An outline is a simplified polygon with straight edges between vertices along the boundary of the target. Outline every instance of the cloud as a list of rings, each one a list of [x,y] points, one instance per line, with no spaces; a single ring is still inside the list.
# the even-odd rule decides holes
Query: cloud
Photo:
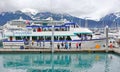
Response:
[[[7,11],[13,11],[20,10],[25,8],[29,8],[36,9],[39,11],[50,11],[60,13],[67,13],[72,15],[75,16],[82,18],[85,17],[91,17],[93,19],[98,19],[104,16],[109,13],[115,12],[119,12],[120,10],[120,2],[119,2],[120,0],[0,0],[0,12]]]

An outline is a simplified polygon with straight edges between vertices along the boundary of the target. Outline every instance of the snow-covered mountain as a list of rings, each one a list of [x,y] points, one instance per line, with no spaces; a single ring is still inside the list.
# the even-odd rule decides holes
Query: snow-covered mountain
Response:
[[[35,15],[39,12],[37,10],[29,8],[26,8],[21,10],[20,11],[27,14],[29,14]]]
[[[34,19],[34,15],[35,15],[39,12],[37,10],[29,8],[24,8],[26,9],[19,10],[29,16],[33,19]]]
[[[0,25],[4,25],[6,22],[11,20],[18,19],[21,17],[23,17],[25,19],[32,20],[32,18],[24,13],[20,11],[16,11],[14,12],[4,12],[0,13]]]
[[[115,12],[117,13],[111,13],[100,19],[102,20],[106,21],[104,20],[111,21],[115,21],[119,19],[120,19],[120,12]]]
[[[72,15],[66,14],[59,14],[48,12],[39,12],[35,14],[30,13],[32,12],[28,12],[24,11],[26,12],[18,11],[14,11],[16,12],[4,12],[0,13],[0,25],[2,25],[6,23],[6,22],[11,20],[18,19],[21,17],[24,19],[29,20],[35,20],[44,19],[48,19],[46,18],[53,16],[51,17],[55,20],[61,20],[61,18],[63,18],[69,21],[76,22],[76,24],[79,20],[79,18],[71,16]]]
[[[116,26],[120,26],[120,12],[115,12],[117,13],[111,13],[102,18],[101,17],[101,21],[105,21],[103,22],[111,27]]]
[[[68,14],[60,14],[48,12],[39,12],[36,10],[27,8],[27,9],[20,10],[13,12],[4,12],[0,13],[0,25],[4,25],[6,22],[11,20],[18,19],[21,17],[24,19],[29,20],[35,20],[44,19],[48,19],[46,18],[53,16],[51,17],[55,20],[61,20],[62,18],[72,22],[74,22],[80,24],[83,28],[85,25],[85,21],[83,17],[83,19],[72,16]],[[106,25],[108,25],[112,27],[114,23],[115,26],[116,22],[118,24],[120,24],[120,12],[115,12],[117,13],[113,13],[106,15],[106,16],[101,18],[100,21],[96,21],[92,20],[89,19],[88,21],[87,19],[88,27],[104,27]],[[103,24],[104,21],[104,25]]]

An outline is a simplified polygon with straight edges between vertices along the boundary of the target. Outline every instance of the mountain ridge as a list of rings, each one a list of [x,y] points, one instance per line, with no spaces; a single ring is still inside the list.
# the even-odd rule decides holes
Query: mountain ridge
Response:
[[[86,20],[88,24],[88,27],[92,28],[95,27],[104,27],[105,25],[109,25],[107,26],[112,27],[113,24],[114,26],[117,22],[119,26],[120,22],[120,12],[116,13],[111,13],[107,15],[106,16],[101,18],[100,21],[98,21],[87,19],[87,20],[73,16],[72,16],[69,14],[62,14],[58,13],[44,12],[39,12],[35,14],[33,14],[29,12],[25,12],[25,13],[19,10],[18,10],[14,12],[4,12],[0,13],[0,25],[4,25],[6,23],[11,20],[18,19],[21,17],[26,20],[32,20],[47,19],[49,17],[51,17],[55,20],[59,20],[64,19],[68,20],[68,21],[77,23],[81,26],[84,27],[85,25]]]

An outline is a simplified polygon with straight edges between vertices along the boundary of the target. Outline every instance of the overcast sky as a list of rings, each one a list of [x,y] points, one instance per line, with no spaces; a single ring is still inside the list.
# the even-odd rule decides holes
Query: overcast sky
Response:
[[[115,12],[119,12],[120,10],[120,0],[0,0],[0,12],[6,11],[10,11],[21,10],[26,8],[30,8],[35,9],[39,11],[50,11],[60,13],[67,13],[72,15],[75,16],[82,18],[85,17],[91,17],[93,19],[98,19],[104,16],[109,13]]]

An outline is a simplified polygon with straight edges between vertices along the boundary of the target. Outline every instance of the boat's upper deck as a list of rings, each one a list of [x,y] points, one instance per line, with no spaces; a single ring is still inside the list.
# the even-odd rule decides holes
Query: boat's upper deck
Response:
[[[10,24],[15,23],[17,24],[10,25],[12,26],[8,25],[8,26],[4,33],[4,36],[10,37],[11,36],[52,36],[52,29],[54,32],[54,36],[76,36],[76,35],[80,36],[82,34],[88,35],[90,34],[91,36],[92,32],[92,31],[87,28],[81,28],[78,24],[71,22],[58,21],[50,20],[43,20],[35,21],[31,21],[25,20],[27,21],[23,20],[14,20],[16,21],[12,21]],[[23,25],[25,24],[25,26],[21,26]],[[22,23],[24,24],[21,24]]]

